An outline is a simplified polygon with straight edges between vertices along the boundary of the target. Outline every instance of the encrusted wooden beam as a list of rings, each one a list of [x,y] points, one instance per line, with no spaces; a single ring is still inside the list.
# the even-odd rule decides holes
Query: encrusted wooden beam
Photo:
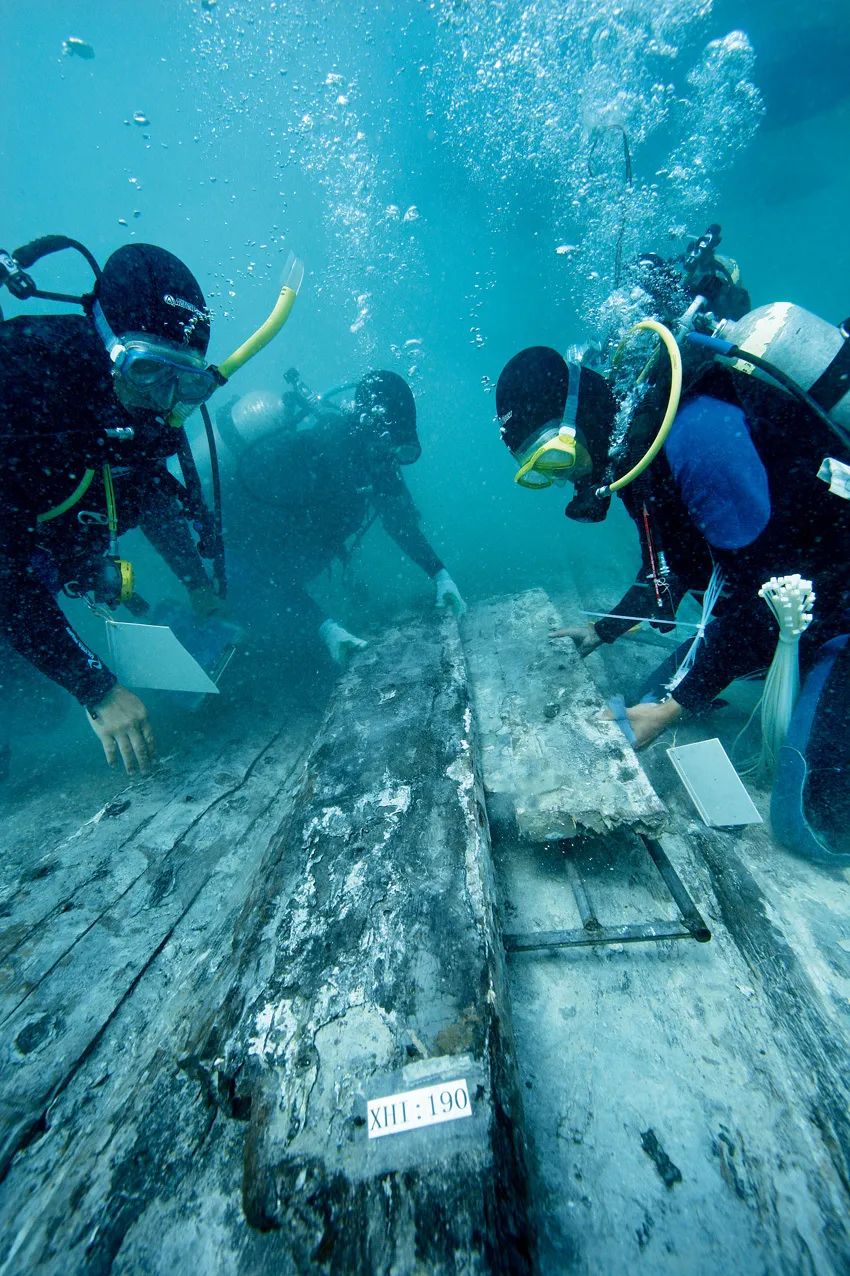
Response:
[[[192,1065],[233,1114],[249,1117],[242,1186],[245,1215],[257,1229],[282,1229],[296,1263],[326,1272],[524,1272],[529,1266],[521,1129],[499,935],[496,922],[487,821],[478,771],[465,663],[453,618],[393,630],[358,657],[338,688],[309,758],[302,788],[237,933],[238,977],[205,1042],[200,1040]]]
[[[465,623],[464,641],[481,741],[484,782],[493,810],[510,809],[522,837],[535,841],[569,838],[580,832],[603,833],[623,828],[654,835],[664,827],[666,812],[633,752],[615,722],[600,719],[603,703],[572,641],[550,643],[549,632],[563,623],[544,591],[532,590],[523,594],[487,600],[472,609]]]

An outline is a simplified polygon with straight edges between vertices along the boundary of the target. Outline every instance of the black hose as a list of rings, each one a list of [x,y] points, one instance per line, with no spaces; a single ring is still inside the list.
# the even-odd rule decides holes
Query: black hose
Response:
[[[792,394],[822,422],[839,440],[845,449],[850,450],[850,431],[834,420],[826,413],[811,395],[789,376],[780,369],[760,356],[754,355],[742,348],[734,346],[722,356],[742,360],[755,366],[766,373]]]
[[[213,571],[218,594],[221,598],[225,598],[227,591],[226,564],[223,532],[222,503],[220,473],[217,448],[213,427],[207,405],[203,404],[201,408],[201,414],[204,424],[210,457],[213,495]]]
[[[622,137],[624,172],[623,189],[620,197],[621,215],[615,246],[614,265],[614,286],[619,288],[622,276],[622,267],[623,247],[626,223],[625,191],[633,186],[632,162],[627,132],[623,126],[614,124],[593,129],[588,157],[588,173],[592,178],[601,175],[593,171],[593,158],[602,136],[607,132],[618,132]]]
[[[222,598],[227,585],[222,576],[224,559],[221,537],[221,512],[220,491],[217,480],[217,454],[214,461],[214,441],[211,451],[214,494],[218,493],[218,506],[212,514],[206,504],[198,471],[185,429],[181,428],[178,432],[177,454],[184,482],[186,497],[184,508],[193,520],[198,536],[198,551],[203,557],[212,561],[217,592]],[[201,405],[202,416],[208,416],[205,405]]]
[[[85,258],[97,280],[101,278],[102,271],[92,253],[80,242],[63,235],[46,235],[38,238],[14,250],[12,254],[22,269],[27,269],[45,256],[71,248],[78,252]]]

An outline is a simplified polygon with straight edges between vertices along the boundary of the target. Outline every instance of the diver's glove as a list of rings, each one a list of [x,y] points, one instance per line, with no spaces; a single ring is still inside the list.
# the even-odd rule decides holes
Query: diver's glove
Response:
[[[335,621],[327,618],[319,628],[319,634],[334,662],[340,666],[344,665],[352,654],[368,645],[366,641],[353,635],[347,631]]]
[[[442,568],[434,578],[436,587],[436,605],[439,609],[450,605],[459,619],[466,613],[467,607],[455,583],[446,569]]]

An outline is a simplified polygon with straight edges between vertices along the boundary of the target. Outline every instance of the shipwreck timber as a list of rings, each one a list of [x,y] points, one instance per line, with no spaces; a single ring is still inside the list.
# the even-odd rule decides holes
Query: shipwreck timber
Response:
[[[734,834],[695,829],[692,814],[655,759],[649,773],[600,713],[592,668],[546,640],[557,617],[545,595],[535,592],[474,607],[461,640],[452,618],[417,620],[375,641],[338,683],[323,718],[287,714],[204,741],[79,816],[44,797],[41,834],[10,813],[0,901],[0,1273],[226,1274],[519,1272],[709,1276],[724,1265],[744,1273],[845,1272],[850,1261],[846,1056],[850,951],[846,875],[828,876],[777,851],[762,828]],[[677,904],[646,851],[657,844],[688,890]],[[691,943],[680,913],[690,897],[713,932],[712,943]],[[569,950],[503,942],[516,935],[580,936],[583,947]]]
[[[11,988],[1,1094],[5,1136],[5,1259],[8,1271],[106,1270],[120,1259],[139,1271],[162,1270],[162,1231],[171,1229],[170,1263],[189,1271],[197,1231],[217,1235],[216,1271],[434,1271],[522,1272],[530,1266],[522,1126],[484,810],[464,661],[454,621],[395,631],[359,659],[341,682],[305,759],[302,740],[251,742],[189,779],[148,782],[112,816],[106,811],[70,838],[8,902],[7,983]],[[457,1119],[429,1122],[410,1096],[409,1130],[390,1133],[387,1110],[369,1102],[412,1093],[434,1096],[438,1117],[450,1101]],[[225,930],[215,926],[224,863],[251,883]],[[193,929],[207,930],[203,950],[179,960]]]

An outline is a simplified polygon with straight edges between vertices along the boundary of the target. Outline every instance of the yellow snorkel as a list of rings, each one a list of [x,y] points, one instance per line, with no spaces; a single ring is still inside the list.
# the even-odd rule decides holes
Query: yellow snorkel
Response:
[[[642,330],[652,331],[660,337],[666,349],[671,364],[671,385],[667,405],[661,425],[652,443],[641,459],[625,474],[611,483],[597,489],[596,496],[602,498],[619,491],[639,477],[657,456],[669,434],[678,410],[682,389],[682,364],[680,351],[674,336],[666,326],[653,319],[644,319],[633,326],[625,335],[616,350],[612,362],[616,367],[626,343],[633,334]],[[654,356],[645,366],[637,380],[638,386],[644,380],[655,361]]]
[[[290,253],[283,283],[273,309],[261,326],[231,354],[218,365],[211,365],[220,385],[224,385],[228,380],[277,336],[289,318],[298,295],[304,276],[303,260]],[[179,406],[171,413],[168,419],[170,425],[180,429],[191,411],[198,405],[193,403],[187,412],[181,413]]]
[[[225,382],[270,342],[280,331],[288,319],[294,306],[304,275],[304,266],[302,261],[292,255],[287,264],[287,273],[274,307],[267,319],[252,335],[217,367]]]

